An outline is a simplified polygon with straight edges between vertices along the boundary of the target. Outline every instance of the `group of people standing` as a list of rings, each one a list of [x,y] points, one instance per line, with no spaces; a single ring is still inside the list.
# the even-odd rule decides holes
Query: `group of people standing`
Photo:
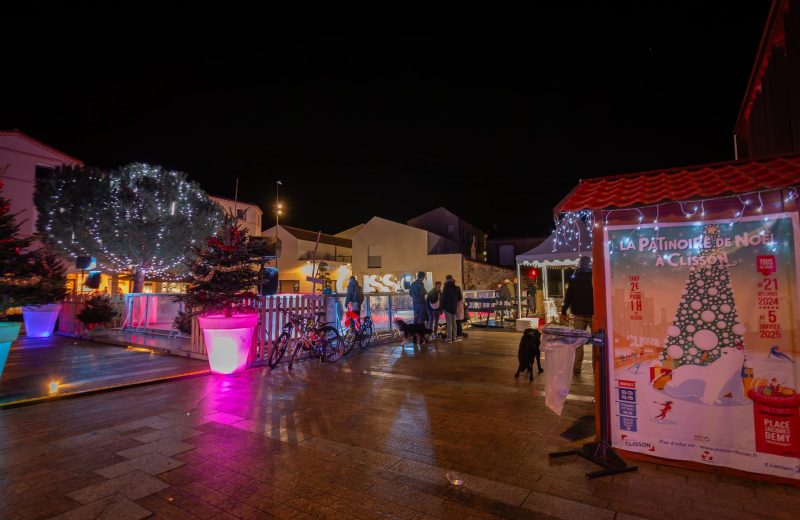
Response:
[[[412,300],[414,319],[414,324],[422,324],[432,331],[430,339],[438,339],[437,329],[443,313],[446,326],[446,337],[445,342],[461,341],[466,336],[461,327],[465,317],[464,300],[462,290],[456,283],[453,275],[447,275],[443,284],[438,280],[429,292],[425,287],[424,281],[426,276],[424,272],[419,272],[415,281],[410,284],[409,293]],[[363,290],[354,276],[350,276],[348,285],[344,305],[348,309],[359,314],[364,300]]]
[[[423,324],[432,331],[432,339],[438,338],[437,329],[443,312],[444,313],[446,328],[446,337],[445,342],[461,341],[464,336],[462,328],[462,323],[465,315],[463,294],[461,288],[457,285],[452,275],[446,275],[444,284],[437,280],[430,291],[426,290],[424,282],[426,275],[420,270],[415,281],[410,284],[409,293],[412,299],[414,318],[414,323]]]

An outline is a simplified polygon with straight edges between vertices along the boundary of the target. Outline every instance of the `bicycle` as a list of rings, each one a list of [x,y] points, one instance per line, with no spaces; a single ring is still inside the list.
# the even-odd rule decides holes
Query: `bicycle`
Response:
[[[287,311],[283,311],[289,316],[289,320],[284,327],[282,332],[274,344],[268,363],[272,370],[276,367],[288,349],[292,341],[292,332],[296,327],[301,331],[301,335],[295,341],[288,368],[292,369],[299,356],[300,350],[309,350],[311,357],[318,357],[322,360],[334,362],[343,356],[345,347],[341,337],[335,327],[320,323],[317,318],[310,318]],[[317,313],[317,316],[324,315],[324,313]]]
[[[374,326],[371,318],[368,314],[362,321],[357,313],[348,311],[345,320],[346,331],[343,340],[346,346],[345,355],[351,352],[357,342],[362,349],[368,348],[374,336]]]

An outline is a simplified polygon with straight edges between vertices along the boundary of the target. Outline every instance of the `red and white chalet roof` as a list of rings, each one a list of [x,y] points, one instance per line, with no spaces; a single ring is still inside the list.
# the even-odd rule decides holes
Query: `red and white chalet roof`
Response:
[[[554,208],[554,215],[569,211],[623,208],[651,205],[671,201],[686,201],[772,189],[793,188],[800,186],[800,152],[781,156],[701,165],[643,172],[581,180],[578,185]]]

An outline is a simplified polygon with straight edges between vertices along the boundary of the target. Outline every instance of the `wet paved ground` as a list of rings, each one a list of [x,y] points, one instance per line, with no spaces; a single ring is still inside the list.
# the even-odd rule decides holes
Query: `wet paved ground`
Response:
[[[560,420],[545,408],[537,393],[542,383],[513,380],[518,333],[473,332],[466,342],[432,347],[423,352],[383,345],[330,366],[304,361],[295,371],[259,369],[234,377],[210,376],[13,409],[0,412],[0,518],[144,518],[150,516],[160,518],[549,518],[795,518],[800,508],[800,489],[640,463],[638,472],[588,482],[583,474],[594,467],[570,457],[550,465],[546,453],[570,446],[558,436],[575,418],[592,412],[590,397],[570,399]],[[577,394],[588,394],[591,381],[585,377],[572,387]],[[448,471],[456,471],[465,484],[454,488],[445,477]]]
[[[105,345],[84,340],[60,336],[48,338],[28,338],[23,336],[13,343],[5,369],[0,380],[0,406],[14,402],[48,396],[50,392],[49,384],[54,381],[59,382],[58,393],[76,393],[208,370],[208,363],[200,361],[116,346]]]

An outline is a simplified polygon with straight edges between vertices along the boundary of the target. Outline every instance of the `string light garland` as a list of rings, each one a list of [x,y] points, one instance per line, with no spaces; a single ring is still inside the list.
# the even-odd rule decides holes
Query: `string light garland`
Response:
[[[222,210],[215,202],[211,201],[196,182],[189,180],[186,174],[140,163],[134,163],[112,171],[89,168],[66,168],[56,171],[48,178],[37,182],[36,204],[40,214],[37,226],[41,235],[67,256],[94,256],[102,270],[113,273],[127,272],[174,281],[185,279],[187,264],[194,256],[193,248],[201,239],[213,234],[222,222]]]
[[[728,224],[731,228],[740,221],[749,208],[753,205],[753,198],[757,198],[757,204],[751,211],[761,214],[764,210],[763,194],[772,193],[781,190],[771,189],[765,189],[742,194],[683,201],[675,201],[625,208],[611,209],[604,212],[603,228],[607,230],[609,220],[613,213],[628,212],[636,212],[638,221],[635,231],[642,231],[642,226],[646,224],[655,232],[654,238],[658,238],[660,229],[659,220],[662,207],[676,205],[687,220],[696,220],[696,225],[701,225],[706,215],[706,204],[712,201],[728,200],[737,199],[740,206]],[[600,226],[592,210],[565,211],[555,221],[553,252],[562,251],[581,251],[583,246],[582,241],[582,227],[588,232],[589,242],[588,246],[591,248],[592,235],[591,230]],[[783,200],[785,204],[798,199],[797,187],[786,188],[787,193]],[[645,213],[649,213],[650,208],[655,210],[655,216],[651,222],[646,222]],[[765,224],[769,222],[769,216],[764,216],[762,220]]]
[[[553,246],[553,252],[558,251],[560,246],[565,246],[565,248],[570,248],[574,251],[580,251],[582,243],[582,228],[587,230],[591,245],[591,231],[594,225],[594,216],[592,210],[581,210],[573,212],[565,212],[560,219],[555,220],[555,224]]]

